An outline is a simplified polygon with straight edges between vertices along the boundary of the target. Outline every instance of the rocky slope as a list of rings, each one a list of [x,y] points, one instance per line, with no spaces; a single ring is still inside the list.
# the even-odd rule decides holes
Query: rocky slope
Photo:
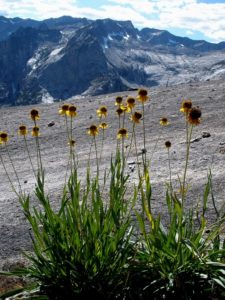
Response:
[[[1,17],[0,22],[1,39],[0,44],[0,105],[9,105],[28,104],[42,102],[49,103],[77,95],[96,95],[133,89],[140,85],[148,87],[156,85],[173,85],[179,83],[201,81],[225,77],[225,42],[214,44],[203,41],[196,41],[186,38],[175,36],[166,31],[148,28],[137,30],[130,21],[118,21],[107,19],[94,21],[85,19],[66,17],[37,21],[28,19],[24,20],[19,18],[9,19]]]
[[[213,190],[217,208],[224,208],[225,190],[224,192],[225,178],[224,160],[225,150],[224,112],[225,86],[223,80],[212,80],[207,82],[183,84],[167,87],[156,87],[148,89],[151,99],[145,106],[146,116],[146,140],[147,158],[151,159],[150,172],[152,187],[152,209],[156,215],[160,212],[164,217],[166,207],[165,190],[169,180],[168,157],[164,144],[166,140],[172,141],[171,154],[171,162],[172,180],[175,191],[179,186],[178,176],[182,177],[185,163],[185,118],[179,110],[182,99],[192,99],[193,103],[202,109],[202,121],[200,125],[195,127],[193,133],[187,177],[187,181],[189,185],[188,197],[190,205],[196,206],[198,201],[202,201],[209,168],[211,168],[213,179]],[[7,131],[10,135],[8,146],[9,153],[19,176],[21,184],[23,190],[30,194],[33,199],[35,180],[22,137],[17,135],[18,126],[22,123],[26,124],[30,132],[33,124],[28,115],[32,108],[39,108],[41,119],[37,122],[40,126],[40,144],[43,163],[46,174],[46,191],[50,197],[53,207],[58,207],[65,177],[69,151],[64,118],[58,115],[58,108],[62,103],[43,104],[0,108],[0,131]],[[72,97],[67,101],[76,105],[78,114],[74,121],[73,132],[76,143],[76,150],[79,162],[78,173],[81,183],[85,179],[87,163],[91,144],[91,139],[87,132],[87,128],[93,123],[99,123],[96,112],[100,105],[107,105],[109,112],[106,120],[109,125],[106,134],[100,169],[101,174],[108,169],[111,155],[116,148],[116,135],[118,128],[118,119],[116,115],[114,102],[116,96],[121,95],[125,100],[128,95],[136,97],[136,91],[123,91],[125,92],[89,97],[91,96]],[[31,250],[31,242],[29,234],[29,227],[24,216],[19,202],[11,187],[2,165],[0,165],[0,267],[6,258],[21,255],[21,250]],[[137,178],[137,171],[135,151],[132,147],[130,154],[126,171],[129,176],[129,183],[132,187]],[[17,181],[5,147],[0,147],[1,155],[9,174],[16,186]],[[36,169],[36,154],[34,138],[29,134],[27,141],[33,163]],[[141,126],[137,126],[138,152],[140,154],[143,147],[143,136]],[[91,151],[91,175],[96,171],[94,151]],[[162,116],[168,117],[170,124],[166,127],[160,126],[159,121]],[[130,143],[132,127],[127,118],[125,125],[129,131],[129,136],[126,145]],[[215,216],[210,196],[208,213],[211,219]],[[97,146],[101,146],[101,133],[97,138]],[[40,206],[32,199],[31,204]],[[138,104],[136,110],[142,109]]]

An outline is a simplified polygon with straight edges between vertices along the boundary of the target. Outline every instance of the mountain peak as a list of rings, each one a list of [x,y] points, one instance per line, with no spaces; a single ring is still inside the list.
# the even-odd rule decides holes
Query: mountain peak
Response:
[[[37,21],[29,19],[10,19],[0,16],[0,67],[0,104],[25,104],[46,101],[46,98],[56,101],[69,98],[78,95],[94,95],[127,90],[142,86],[151,87],[155,85],[172,85],[186,82],[206,80],[225,76],[225,43],[214,44],[203,41],[196,41],[188,38],[176,36],[165,30],[150,28],[144,28],[140,30],[134,27],[131,21],[121,21],[108,18],[106,19],[91,20],[84,18],[75,18],[68,16],[63,16],[59,18],[52,18],[41,21]]]

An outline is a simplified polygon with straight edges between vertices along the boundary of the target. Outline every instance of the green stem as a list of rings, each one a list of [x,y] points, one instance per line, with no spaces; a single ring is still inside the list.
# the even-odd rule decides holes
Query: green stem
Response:
[[[138,171],[139,181],[141,181],[141,175],[139,163],[138,154],[137,147],[136,134],[134,129],[134,143],[136,156],[137,162]]]
[[[120,140],[118,138],[117,140],[116,153],[118,153],[120,144]],[[121,118],[119,114],[119,124],[118,131],[121,127]]]
[[[37,136],[35,137],[37,152],[37,158],[39,170],[41,175],[43,176],[43,168],[41,156],[41,152],[40,148],[39,137]],[[37,125],[36,120],[34,120],[34,123],[36,127]]]
[[[125,162],[126,160],[127,162],[127,160],[129,157],[130,151],[132,146],[134,135],[135,123],[133,123],[132,134],[130,144],[127,155],[126,156]]]
[[[145,116],[144,103],[142,103],[142,113],[143,119],[142,117],[143,123],[143,140],[144,152],[142,156],[144,168],[144,173],[145,171],[147,166],[146,165],[146,142],[145,127]]]
[[[100,156],[99,161],[101,163],[102,156],[104,143],[105,134],[105,130],[106,129],[102,128],[103,132],[101,146]]]
[[[16,190],[16,189],[11,179],[5,166],[4,161],[1,154],[0,155],[1,163],[2,163],[5,173],[9,181],[9,182],[11,185],[13,192],[15,192],[15,193],[19,199],[20,197],[20,196]]]
[[[182,190],[182,206],[185,204],[183,203],[185,198],[186,190],[185,191],[186,179],[188,166],[190,151],[190,143],[193,129],[193,125],[191,125],[190,132],[189,134],[188,131],[188,127],[187,130],[187,144],[186,157],[184,173],[183,177]]]
[[[96,158],[97,172],[97,179],[99,176],[99,164],[97,152],[97,147],[96,138],[94,135],[94,142],[95,150]]]
[[[90,169],[90,165],[91,153],[92,148],[93,144],[93,138],[92,140],[89,152],[88,159],[88,169]]]
[[[18,182],[20,192],[22,195],[22,190],[19,178],[13,162],[11,158],[11,157],[10,153],[6,144],[5,145],[5,146],[9,159],[15,174],[16,178]]]
[[[153,156],[155,152],[157,146],[162,134],[162,128],[160,128],[160,133],[159,131],[158,137],[155,144],[151,154],[150,160],[150,164],[151,163]]]
[[[172,182],[171,167],[170,153],[170,149],[168,147],[167,149],[168,153],[168,157],[169,171],[169,177],[170,187],[170,191],[171,193],[173,189],[172,186]]]
[[[34,167],[34,165],[33,165],[30,153],[27,142],[26,136],[24,134],[23,138],[24,137],[25,146],[28,154],[29,160],[31,164],[32,170],[36,179],[37,179]]]

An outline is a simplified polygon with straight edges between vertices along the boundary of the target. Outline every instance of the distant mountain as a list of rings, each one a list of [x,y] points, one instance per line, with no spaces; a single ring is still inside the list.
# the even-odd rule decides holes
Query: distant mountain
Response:
[[[174,84],[199,80],[206,80],[225,76],[225,42],[215,44],[204,41],[198,41],[173,35],[167,31],[149,28],[139,30],[129,21],[118,21],[107,19],[93,21],[85,18],[74,18],[66,16],[58,18],[39,21],[17,18],[10,19],[0,16],[0,105],[13,105],[43,102],[51,102],[69,98],[75,95],[95,95],[113,92],[117,92],[142,86],[150,87],[155,85]]]

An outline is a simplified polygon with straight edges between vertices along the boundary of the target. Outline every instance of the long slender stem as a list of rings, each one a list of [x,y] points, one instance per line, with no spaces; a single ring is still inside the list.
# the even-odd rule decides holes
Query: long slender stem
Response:
[[[16,170],[13,162],[8,148],[6,144],[5,145],[5,146],[8,156],[14,172],[17,180],[18,182],[20,193],[22,193],[22,190],[20,182],[19,177]]]
[[[119,151],[120,141],[118,138],[117,140],[116,153]],[[121,127],[121,118],[119,114],[119,125],[118,129],[122,128]]]
[[[190,149],[190,143],[193,129],[193,125],[191,125],[190,132],[189,134],[187,131],[187,144],[186,157],[184,173],[183,177],[182,188],[182,207],[184,204],[184,200],[186,192],[186,188],[185,188],[187,172],[189,159]]]
[[[94,142],[95,150],[96,158],[97,172],[97,179],[99,176],[99,163],[98,159],[97,148],[96,138],[94,135]]]
[[[65,117],[66,130],[68,141],[70,138],[70,136],[68,124],[68,119],[66,114]]]
[[[145,127],[145,114],[144,103],[142,103],[142,112],[143,128],[143,140],[144,152],[142,156],[143,160],[144,168],[144,172],[146,169],[146,149],[147,151],[146,146],[146,142]]]
[[[16,189],[9,175],[7,170],[3,159],[1,153],[0,155],[1,163],[2,163],[5,173],[7,177],[12,188],[13,192],[15,192],[15,193],[20,199],[20,196],[16,190]]]
[[[125,163],[125,159],[124,144],[124,137],[122,137],[122,173],[121,175],[122,179],[121,177],[122,181],[124,176]]]
[[[168,153],[168,158],[169,172],[169,176],[170,188],[171,193],[173,189],[172,186],[172,181],[171,166],[170,153],[170,149],[169,148],[167,149]]]
[[[157,138],[156,142],[152,151],[150,159],[150,164],[152,160],[154,154],[159,141],[162,135],[162,128],[160,128],[160,131]]]
[[[24,136],[24,140],[26,148],[28,154],[29,160],[31,164],[32,170],[36,179],[37,179],[34,167],[34,165],[33,165],[30,153],[27,142],[26,136],[24,134],[23,138]]]
[[[66,168],[65,181],[65,185],[66,187],[67,179],[67,175],[70,163],[71,160],[70,155],[69,156]]]
[[[41,175],[43,176],[43,168],[41,154],[39,139],[39,137],[37,136],[35,137],[37,152],[37,159],[39,163],[39,166],[40,170],[39,170]],[[37,125],[36,120],[34,120],[34,123],[36,127]]]
[[[133,142],[134,137],[135,123],[133,123],[132,133],[131,138],[130,144],[126,157],[125,161],[128,161],[126,160],[130,157],[129,156]]]
[[[102,156],[104,143],[105,134],[105,130],[106,129],[102,128],[103,132],[101,146],[100,155],[99,162],[101,163]]]
[[[93,144],[93,138],[90,146],[90,148],[88,158],[88,168],[90,168],[90,162],[91,156],[91,152]]]
[[[136,156],[137,162],[138,172],[139,182],[141,179],[141,175],[139,163],[138,154],[137,147],[136,134],[134,129],[134,143]]]

